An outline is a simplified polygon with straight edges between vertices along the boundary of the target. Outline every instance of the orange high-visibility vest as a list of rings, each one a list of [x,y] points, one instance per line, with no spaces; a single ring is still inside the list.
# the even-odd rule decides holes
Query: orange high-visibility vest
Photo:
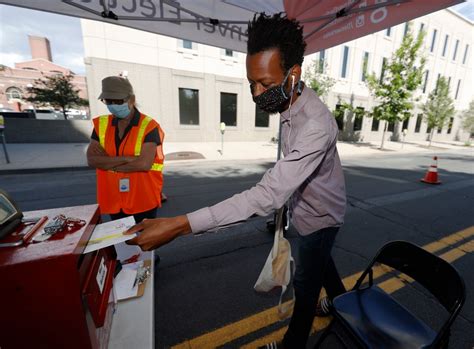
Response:
[[[116,126],[112,125],[113,115],[105,115],[97,117],[93,120],[95,131],[99,138],[99,143],[110,156],[139,156],[146,134],[157,127],[159,133],[161,144],[157,146],[154,161],[150,170],[146,171],[128,172],[117,172],[108,170],[97,169],[97,198],[101,213],[113,214],[122,211],[127,214],[134,214],[147,211],[157,207],[161,207],[161,195],[163,183],[163,177],[162,172],[164,160],[163,147],[164,134],[159,124],[150,117],[140,113],[140,118],[138,126],[131,127],[130,131],[125,137],[120,146],[118,155],[116,153],[115,138]],[[119,187],[119,183],[121,178],[128,178],[130,187],[129,192],[120,192]]]

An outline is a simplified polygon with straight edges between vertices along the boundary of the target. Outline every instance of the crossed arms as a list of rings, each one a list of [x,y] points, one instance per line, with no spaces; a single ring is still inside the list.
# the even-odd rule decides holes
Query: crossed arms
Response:
[[[142,145],[140,156],[111,156],[107,154],[98,141],[97,141],[92,138],[86,153],[88,164],[91,167],[104,170],[113,170],[119,172],[128,172],[147,171],[151,169],[156,152],[156,143],[152,142],[147,142]]]

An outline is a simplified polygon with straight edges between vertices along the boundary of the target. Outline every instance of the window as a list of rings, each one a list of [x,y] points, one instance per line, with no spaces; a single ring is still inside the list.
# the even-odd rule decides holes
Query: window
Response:
[[[422,120],[423,119],[422,114],[418,114],[417,116],[415,128],[415,133],[419,133],[420,131]]]
[[[428,69],[425,73],[425,77],[423,87],[423,93],[426,93],[427,86],[428,82],[429,72]]]
[[[442,133],[442,128],[438,128],[437,131],[438,134]]]
[[[365,110],[363,107],[357,107],[354,114],[355,114],[353,129],[355,131],[360,131],[362,128],[363,122],[363,118]]]
[[[406,22],[404,28],[404,36],[406,36],[409,30],[409,22]]]
[[[182,40],[182,47],[186,49],[193,49],[193,42],[189,40]]]
[[[409,119],[410,118],[406,118],[403,122],[402,127],[402,133],[403,131],[403,130],[407,129],[408,131]]]
[[[430,52],[434,52],[435,45],[436,41],[437,32],[436,28],[434,31],[433,29],[432,40],[430,50]]]
[[[255,117],[255,127],[269,127],[269,114],[263,111],[256,106]]]
[[[445,57],[448,43],[449,37],[449,35],[446,35],[445,38],[442,54],[442,57]]]
[[[348,58],[349,52],[349,48],[348,46],[344,46],[343,51],[343,59],[341,71],[341,77],[346,79],[347,75]]]
[[[449,120],[447,134],[451,134],[452,130],[453,122],[454,122],[454,118],[452,117],[450,117],[450,122]]]
[[[343,105],[337,104],[335,108],[334,116],[336,120],[336,122],[340,131],[343,131],[344,125],[344,120],[345,108]]]
[[[369,53],[370,52],[364,52],[362,63],[362,70],[361,77],[361,81],[366,81],[367,73],[368,69]]]
[[[463,62],[461,63],[465,64],[467,60],[468,51],[469,47],[470,46],[466,44],[465,51],[464,50]]]
[[[225,56],[232,57],[233,57],[233,50],[227,49],[225,49]]]
[[[382,65],[381,69],[380,82],[382,82],[384,77],[386,65],[387,63],[387,58],[384,57],[382,60]]]
[[[451,78],[452,77],[448,77],[448,83],[447,81],[448,89],[450,88]]]
[[[371,129],[371,131],[375,131],[375,132],[379,131],[380,121],[381,120],[374,118],[376,117],[373,117]]]
[[[424,23],[420,23],[419,31],[418,35],[422,34],[420,33],[423,32],[424,28]]]
[[[460,89],[461,79],[459,79],[457,84],[455,96],[455,99],[457,99],[459,94]]]
[[[435,89],[436,90],[435,93],[436,91],[435,95],[437,92],[438,86],[441,75],[440,72],[437,77]]]
[[[199,92],[198,90],[183,88],[179,88],[179,102],[180,124],[183,125],[199,125]]]
[[[459,40],[456,40],[456,42],[453,55],[453,61],[455,61],[457,56],[457,52],[459,44]]]
[[[321,50],[319,54],[319,64],[318,69],[319,73],[324,73],[325,63],[325,50]]]
[[[431,128],[428,124],[426,132],[428,134],[432,133],[431,132]]]
[[[9,101],[13,99],[20,99],[22,98],[21,91],[19,88],[15,87],[8,87],[6,91],[7,100]]]
[[[388,122],[388,126],[387,131],[392,132],[394,132],[394,128],[395,124],[394,122],[390,122],[389,124]]]
[[[385,35],[388,37],[392,36],[391,35],[391,29],[393,28],[389,27],[386,29],[386,31]]]
[[[237,126],[237,94],[221,92],[221,101],[220,114],[221,122],[223,122],[228,126]]]

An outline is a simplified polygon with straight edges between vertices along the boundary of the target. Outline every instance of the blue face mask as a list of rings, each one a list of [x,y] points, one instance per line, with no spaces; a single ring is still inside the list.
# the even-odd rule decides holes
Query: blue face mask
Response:
[[[130,114],[130,110],[128,106],[128,103],[126,103],[119,105],[117,104],[113,104],[107,105],[108,110],[116,117],[120,119],[124,119],[125,118]]]

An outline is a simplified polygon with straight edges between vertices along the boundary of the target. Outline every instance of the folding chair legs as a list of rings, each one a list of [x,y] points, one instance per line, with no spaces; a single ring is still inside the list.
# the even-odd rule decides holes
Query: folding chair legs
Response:
[[[346,348],[351,348],[351,347],[347,345],[343,338],[340,334],[338,334],[336,330],[334,330],[335,325],[334,325],[337,320],[338,319],[333,319],[329,325],[323,332],[318,340],[314,346],[313,349],[319,349],[327,337],[331,334],[333,334],[342,345]]]
[[[313,349],[319,349],[319,348],[326,338],[331,332],[331,331],[333,324],[334,321],[331,321],[329,325],[323,332],[320,336]]]
[[[331,334],[335,335],[338,340],[345,346],[343,347],[347,347],[345,343],[341,337],[337,332],[333,330],[335,320],[333,319],[329,325],[324,331],[316,343],[314,347],[314,349],[319,349],[320,347],[323,343],[326,338]]]

